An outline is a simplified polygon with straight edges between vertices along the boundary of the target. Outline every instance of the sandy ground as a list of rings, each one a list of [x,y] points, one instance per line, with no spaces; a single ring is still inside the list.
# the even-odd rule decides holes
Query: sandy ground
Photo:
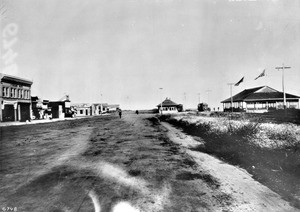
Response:
[[[193,138],[166,124],[147,120],[152,115],[125,114],[120,120],[116,115],[32,125],[0,127],[1,137],[0,208],[6,207],[15,208],[19,211],[143,211],[194,211],[298,211],[284,201],[276,194],[252,179],[248,173],[241,169],[224,163],[208,155],[190,150],[196,142]]]
[[[168,135],[172,141],[186,148],[186,153],[192,157],[196,161],[198,165],[210,174],[218,179],[220,183],[220,189],[232,197],[231,210],[234,211],[296,211],[298,210],[290,206],[288,202],[282,200],[280,196],[266,187],[254,180],[248,172],[238,167],[227,164],[214,157],[204,153],[190,150],[189,148],[197,147],[199,145],[199,141],[194,140],[191,136],[189,136],[167,123],[161,123],[168,131]]]

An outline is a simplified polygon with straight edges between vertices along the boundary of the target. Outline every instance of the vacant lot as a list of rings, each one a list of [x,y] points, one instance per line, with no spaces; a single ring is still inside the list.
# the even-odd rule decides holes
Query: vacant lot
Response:
[[[206,161],[205,165],[201,165],[201,160],[206,158],[206,154],[197,159],[197,151],[194,159],[185,147],[174,143],[167,136],[168,130],[162,127],[156,118],[146,115],[125,114],[121,119],[113,115],[35,125],[14,126],[1,128],[1,146],[0,207],[16,207],[18,211],[101,211],[109,211],[113,208],[118,211],[144,211],[240,211],[235,208],[249,209],[243,211],[251,211],[248,205],[257,205],[263,210],[268,208],[271,204],[267,199],[272,197],[273,211],[295,211],[279,197],[256,183],[252,184],[258,187],[261,196],[251,203],[249,201],[237,202],[235,198],[243,199],[247,192],[246,190],[223,190],[227,182],[218,177],[213,176],[212,170],[208,171],[206,167],[210,167],[210,161]],[[238,174],[240,182],[242,182],[244,175]],[[230,166],[233,175],[237,168]],[[246,178],[251,181],[251,177]],[[261,199],[266,201],[261,203]]]

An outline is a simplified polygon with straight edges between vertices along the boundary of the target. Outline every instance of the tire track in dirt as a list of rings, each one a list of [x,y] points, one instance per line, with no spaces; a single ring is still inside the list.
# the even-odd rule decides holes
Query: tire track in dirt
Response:
[[[161,146],[161,148],[164,152],[168,152],[168,154],[160,154],[159,151],[153,152],[150,148],[147,152],[151,152],[159,157],[162,162],[158,162],[156,167],[152,167],[148,165],[148,169],[154,169],[155,172],[159,172],[161,167],[166,166],[166,172],[163,178],[170,188],[170,193],[164,200],[166,203],[163,211],[227,211],[228,198],[230,198],[218,189],[218,183],[212,176],[207,174],[200,170],[192,158],[184,152],[174,143],[167,138],[164,131],[160,126],[159,121],[152,115],[141,115],[139,116],[129,115],[124,117],[125,121],[126,121],[133,126],[133,130],[138,134],[143,134],[147,131],[146,136],[153,139],[150,145],[157,146],[155,145]],[[158,131],[160,136],[154,136],[155,133],[151,134],[149,127],[156,129],[156,134]],[[146,120],[147,119],[151,120],[151,122]]]
[[[112,136],[112,144],[107,143],[101,147],[103,152],[111,153],[111,146],[114,146],[115,133],[120,134],[113,131],[116,129],[108,129],[106,125],[101,127],[96,124],[92,127],[79,127],[81,132],[69,138],[72,145],[66,150],[62,152],[56,153],[47,158],[47,167],[41,170],[34,170],[35,176],[27,183],[20,186],[15,194],[11,196],[10,205],[13,202],[21,204],[25,202],[24,211],[29,211],[30,208],[34,208],[38,211],[76,211],[80,209],[82,211],[93,211],[94,209],[104,211],[110,211],[113,207],[116,210],[121,207],[131,208],[135,212],[137,207],[144,211],[161,211],[166,201],[164,196],[168,196],[169,190],[168,186],[163,186],[158,189],[139,176],[134,177],[122,167],[115,163],[112,163],[106,160],[107,158],[97,154],[90,157],[84,153],[90,151],[89,148],[94,148],[93,143],[93,139],[98,136],[100,141],[104,141],[98,135],[102,135],[103,131],[109,132]],[[113,123],[116,120],[109,120]],[[127,125],[122,128],[127,128]]]
[[[24,206],[22,211],[93,211],[97,210],[106,211],[130,208],[134,211],[145,211],[149,212],[164,211],[180,212],[191,211],[195,212],[210,211],[239,211],[233,208],[232,197],[222,190],[224,185],[213,173],[205,170],[193,155],[187,154],[187,149],[179,146],[166,137],[165,132],[161,125],[149,120],[152,115],[136,115],[125,113],[121,120],[117,116],[97,117],[80,121],[80,125],[76,120],[71,126],[65,126],[58,136],[46,141],[46,146],[34,142],[30,145],[36,149],[41,148],[57,148],[61,150],[52,149],[48,154],[39,156],[41,163],[47,165],[43,168],[37,164],[33,169],[30,181],[20,186],[11,196],[10,203]],[[175,136],[186,141],[189,137],[180,133]],[[42,128],[36,133],[46,131]]]

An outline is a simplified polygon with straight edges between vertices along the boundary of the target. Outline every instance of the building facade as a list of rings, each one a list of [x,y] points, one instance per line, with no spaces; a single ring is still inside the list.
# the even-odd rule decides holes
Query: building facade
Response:
[[[111,112],[109,113],[116,112],[120,107],[120,105],[118,104],[108,104],[107,107],[107,112]]]
[[[183,105],[178,104],[174,102],[169,98],[166,98],[161,104],[157,105],[159,113],[166,114],[171,113],[175,113],[179,112],[179,111],[182,106]]]
[[[48,106],[48,110],[51,117],[52,118],[60,118],[60,119],[68,117],[73,117],[74,115],[74,113],[72,109],[70,100],[68,98],[67,100],[59,101],[49,101]]]
[[[31,91],[32,81],[17,77],[4,74],[0,74],[0,85],[1,89],[0,100],[1,104],[0,117],[0,121],[26,121],[31,119]]]
[[[75,108],[76,112],[76,116],[80,117],[85,116],[89,116],[93,115],[92,112],[92,105],[87,103],[77,103],[70,105]]]
[[[104,113],[107,113],[108,111],[108,104],[106,103],[93,103],[91,106],[92,111],[92,115],[100,115]]]
[[[245,112],[262,113],[278,109],[284,109],[284,102],[283,93],[276,90],[267,86],[262,86],[254,88],[247,89],[233,96],[222,101],[223,105],[223,110],[230,112],[230,111],[237,112]],[[286,108],[294,108],[299,109],[300,105],[299,101],[300,97],[298,96],[286,93]]]
[[[33,96],[31,97],[32,111],[32,119],[47,119],[49,114],[48,113],[48,108],[49,100],[43,100],[37,96]]]

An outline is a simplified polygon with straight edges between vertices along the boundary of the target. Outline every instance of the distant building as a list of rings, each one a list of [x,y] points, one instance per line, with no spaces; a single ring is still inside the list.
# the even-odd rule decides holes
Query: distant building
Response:
[[[201,112],[204,111],[210,111],[210,108],[209,108],[207,103],[199,103],[197,106],[197,110]]]
[[[31,89],[32,81],[17,77],[4,74],[0,74],[0,85],[1,91],[0,100],[1,104],[0,117],[0,121],[23,121],[30,120],[31,116]]]
[[[171,113],[176,113],[180,111],[182,107],[183,106],[174,102],[169,98],[166,98],[161,104],[157,105],[159,112],[162,112],[162,114]],[[162,110],[161,108],[162,106]]]
[[[70,105],[75,108],[76,112],[77,110],[76,116],[80,117],[85,116],[89,116],[93,115],[92,112],[92,105],[87,103],[77,103]]]
[[[231,97],[228,98],[221,102],[223,105],[223,109],[224,111],[245,112],[250,112],[261,113],[271,111],[269,110],[283,109],[283,93],[276,90],[267,86],[262,86],[254,88],[247,89],[233,96],[232,99],[233,104],[231,109]],[[298,96],[286,93],[286,104],[287,108],[295,108],[299,109],[299,101],[300,97]]]
[[[92,115],[100,115],[104,113],[107,113],[108,111],[108,104],[106,103],[94,103],[91,105],[92,111]]]
[[[58,118],[73,117],[74,113],[71,106],[71,102],[68,95],[67,95],[64,97],[65,98],[58,101],[49,101],[48,106],[48,110],[50,115],[51,113],[52,118]]]
[[[31,97],[32,111],[32,118],[35,119],[42,119],[47,118],[48,114],[48,105],[49,101],[47,100],[43,100],[37,96],[33,96]]]
[[[116,112],[117,110],[118,108],[119,110],[120,106],[119,104],[108,104],[107,107],[107,111],[110,112]]]

